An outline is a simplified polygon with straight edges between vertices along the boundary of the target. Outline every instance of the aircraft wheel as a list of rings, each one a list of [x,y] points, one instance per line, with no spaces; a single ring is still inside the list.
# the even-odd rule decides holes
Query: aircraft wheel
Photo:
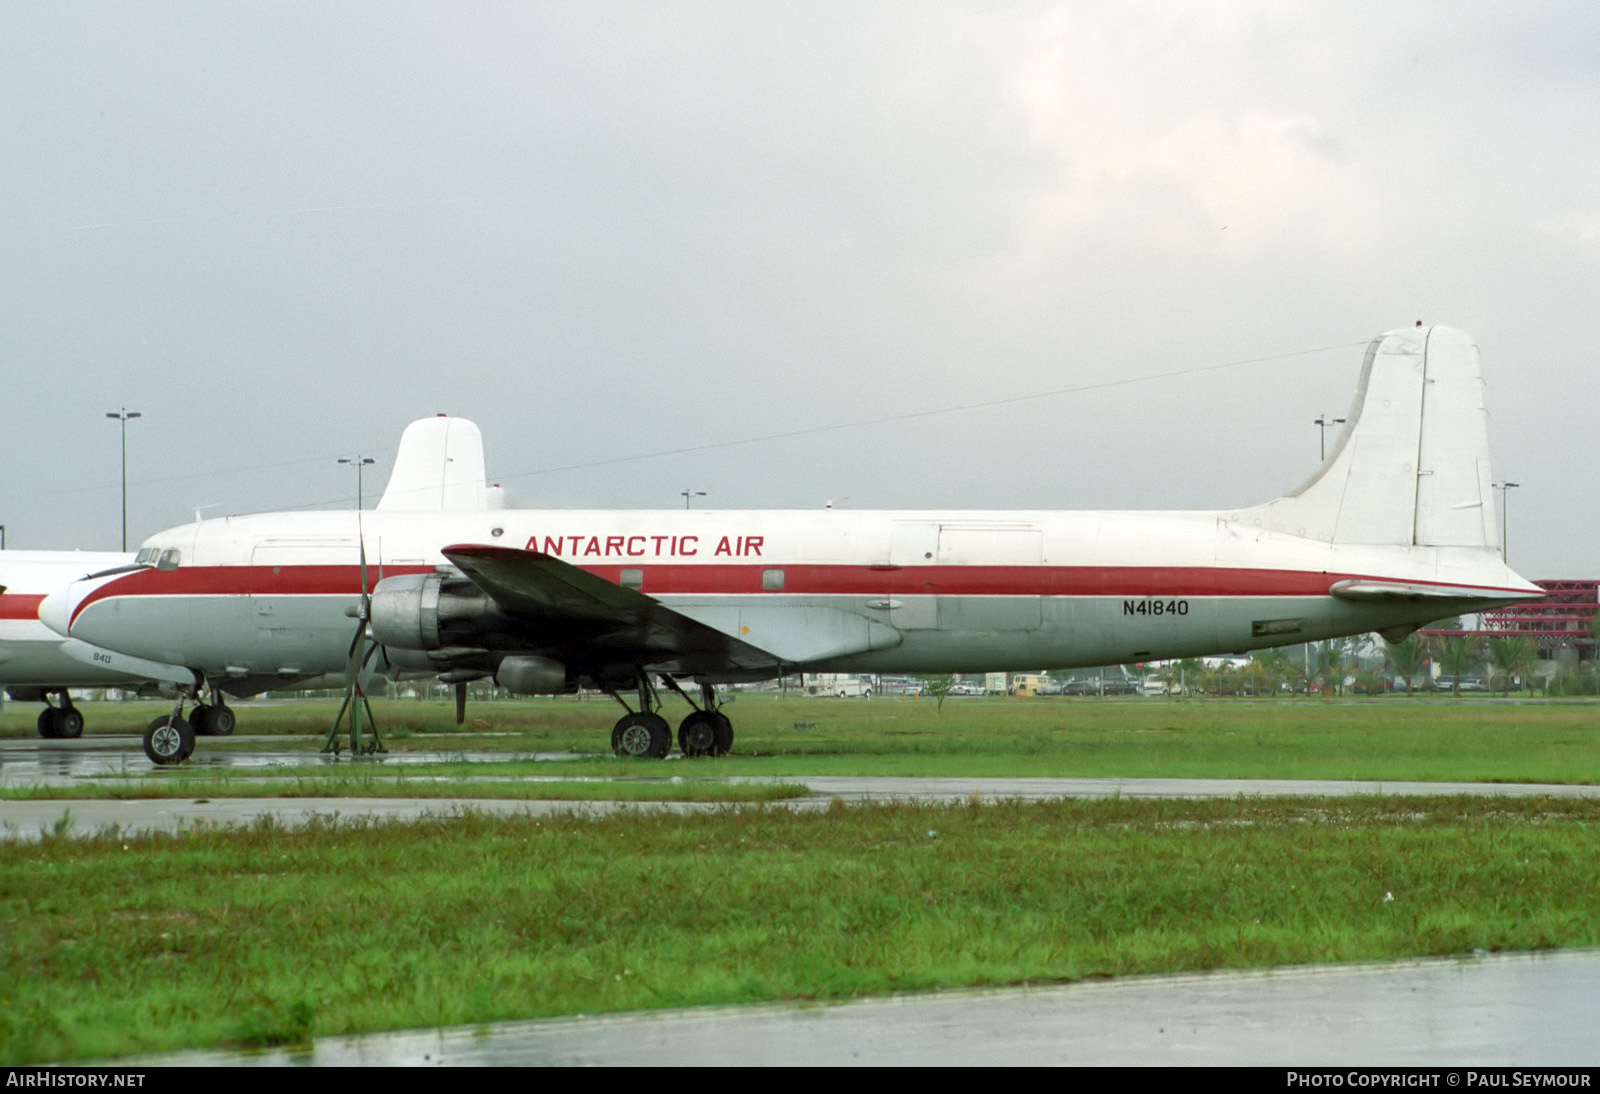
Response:
[[[187,759],[195,747],[194,731],[186,720],[169,716],[160,716],[149,724],[143,738],[143,746],[147,756],[152,762],[161,765],[177,764]]]
[[[235,726],[235,716],[229,707],[218,704],[197,706],[192,712],[190,721],[197,736],[228,736],[233,733]]]
[[[685,757],[697,757],[715,755],[718,738],[717,715],[712,712],[697,710],[687,715],[680,724],[678,735],[679,746]]]
[[[712,755],[720,757],[726,755],[730,752],[734,737],[734,733],[730,718],[718,711],[711,711],[711,715],[715,722],[716,736],[715,744]]]
[[[40,738],[53,739],[58,737],[56,722],[57,708],[47,706],[40,713],[37,720],[37,728]]]
[[[227,706],[220,703],[210,708],[210,734],[216,736],[231,736],[235,730],[236,720],[234,712]]]
[[[612,747],[617,756],[664,759],[670,750],[672,742],[671,730],[664,718],[654,714],[636,713],[624,716],[616,723],[612,735]]]
[[[73,739],[81,737],[84,727],[84,719],[82,713],[74,707],[69,707],[55,709],[55,736],[60,738]]]

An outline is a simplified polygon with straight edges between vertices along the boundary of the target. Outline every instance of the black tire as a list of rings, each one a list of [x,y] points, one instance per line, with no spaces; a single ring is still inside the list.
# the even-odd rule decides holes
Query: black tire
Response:
[[[236,717],[233,711],[225,705],[219,703],[209,709],[213,712],[210,717],[210,731],[212,736],[230,736],[234,733],[236,725]]]
[[[190,721],[197,736],[230,736],[234,731],[236,719],[231,709],[223,705],[204,705],[194,708],[191,714]]]
[[[147,757],[154,763],[162,766],[181,763],[189,757],[196,745],[193,729],[186,720],[169,716],[158,717],[148,725],[143,738],[143,746]]]
[[[39,736],[46,739],[54,739],[58,737],[56,721],[57,708],[47,706],[40,713],[37,720],[37,728]]]
[[[74,707],[57,708],[54,712],[56,716],[55,721],[56,737],[66,739],[75,739],[81,737],[84,729],[84,719],[82,713]]]
[[[712,711],[711,715],[715,722],[716,734],[716,743],[712,755],[718,757],[725,756],[730,752],[734,738],[734,733],[730,719],[719,711]]]
[[[680,724],[678,732],[678,743],[681,751],[687,757],[715,756],[718,737],[717,715],[712,712],[697,710],[687,715]]]
[[[663,759],[670,752],[672,741],[671,730],[664,718],[654,714],[636,713],[624,716],[615,724],[612,735],[613,752],[620,757]]]

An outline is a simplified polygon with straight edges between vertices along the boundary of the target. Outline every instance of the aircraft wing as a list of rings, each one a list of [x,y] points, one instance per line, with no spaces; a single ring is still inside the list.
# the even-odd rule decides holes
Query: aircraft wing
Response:
[[[445,547],[442,554],[505,611],[526,622],[531,634],[540,635],[554,648],[569,644],[585,650],[591,658],[612,656],[655,664],[671,662],[673,671],[698,672],[737,670],[769,670],[783,662],[782,657],[676,611],[645,594],[604,579],[554,557],[535,551],[479,545]]]

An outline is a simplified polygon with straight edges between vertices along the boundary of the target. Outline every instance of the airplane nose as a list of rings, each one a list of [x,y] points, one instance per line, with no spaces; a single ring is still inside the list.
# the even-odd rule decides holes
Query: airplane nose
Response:
[[[68,586],[47,595],[39,605],[38,616],[41,622],[63,637],[70,637],[70,623],[72,610],[79,598],[75,593],[74,586]]]

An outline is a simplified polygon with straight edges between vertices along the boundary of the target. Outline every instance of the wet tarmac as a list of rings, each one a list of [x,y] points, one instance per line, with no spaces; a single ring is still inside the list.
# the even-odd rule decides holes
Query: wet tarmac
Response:
[[[282,735],[238,735],[228,738],[229,749],[199,749],[184,765],[164,768],[151,763],[143,753],[141,738],[133,735],[103,735],[67,740],[24,738],[0,739],[0,786],[43,785],[64,786],[81,780],[106,776],[189,777],[225,770],[265,771],[275,768],[326,766],[330,772],[350,769],[355,765],[398,765],[458,762],[463,760],[500,761],[512,758],[557,761],[581,758],[582,754],[570,752],[464,752],[459,749],[394,752],[358,759],[305,749],[285,748]]]
[[[689,813],[728,809],[727,803],[492,800],[466,795],[452,798],[260,798],[0,801],[0,840],[31,840],[63,829],[86,835],[114,827],[121,832],[174,832],[202,825],[252,824],[266,817],[291,828],[325,817],[409,820],[453,815],[468,810],[509,815],[599,815],[640,809]],[[837,797],[848,803],[901,802],[944,804],[983,801],[1126,797],[1149,798],[1404,796],[1432,795],[1600,797],[1600,785],[1284,780],[837,776],[775,777],[759,779],[735,777],[732,781],[804,784],[811,796],[766,804],[767,808],[820,809]],[[441,762],[493,762],[512,758],[506,753],[442,751],[391,753],[377,763],[283,749],[281,737],[235,738],[231,749],[213,751],[178,768],[158,768],[144,760],[137,736],[54,741],[27,739],[0,740],[0,785],[68,787],[102,781],[105,776],[129,775],[154,779],[187,778],[213,770],[254,770],[324,764],[330,771],[359,769],[364,776],[381,778],[385,766]],[[556,762],[551,773],[521,776],[522,781],[567,780]],[[572,753],[528,753],[518,757],[556,761],[573,758]]]
[[[584,1017],[321,1039],[308,1046],[253,1052],[194,1052],[122,1063],[175,1065],[644,1066],[726,1065],[989,1066],[1026,1065],[1111,1065],[1398,1066],[1456,1068],[1471,1066],[1595,1067],[1600,1064],[1600,952],[1571,952],[1122,979],[996,991],[952,991],[828,1005],[767,1005]]]

